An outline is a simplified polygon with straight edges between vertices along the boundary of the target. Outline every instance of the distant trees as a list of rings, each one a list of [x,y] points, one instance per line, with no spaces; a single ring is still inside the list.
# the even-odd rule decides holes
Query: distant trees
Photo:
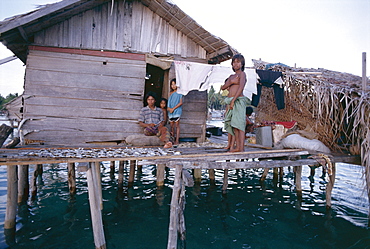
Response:
[[[211,109],[217,110],[221,110],[225,109],[224,98],[226,98],[222,96],[221,93],[215,91],[214,87],[212,85],[210,89],[208,92],[208,108]]]
[[[18,97],[18,93],[14,93],[16,94],[10,94],[5,97],[5,99],[0,93],[0,110],[3,110],[4,107],[6,103],[7,103],[14,99],[14,98]]]

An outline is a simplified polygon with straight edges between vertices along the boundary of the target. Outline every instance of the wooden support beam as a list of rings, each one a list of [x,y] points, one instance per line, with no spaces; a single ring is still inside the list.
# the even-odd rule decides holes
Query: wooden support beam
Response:
[[[201,181],[202,173],[201,169],[197,168],[196,167],[193,171],[195,181],[198,182],[200,182]]]
[[[114,180],[115,178],[114,173],[115,175],[115,161],[110,161],[110,179]]]
[[[318,165],[318,162],[314,159],[301,159],[299,160],[276,160],[266,161],[268,160],[260,161],[242,161],[234,162],[226,161],[222,162],[216,161],[193,160],[181,161],[184,168],[191,169],[235,169],[264,168],[272,168],[292,166],[313,165]],[[172,160],[166,165],[169,167],[174,167],[178,161]]]
[[[17,166],[7,166],[7,202],[5,218],[4,225],[4,229],[11,229],[15,228],[16,221],[17,207],[18,183],[17,170]]]
[[[94,175],[95,184],[97,185],[96,190],[96,192],[95,192],[97,196],[99,205],[101,210],[103,210],[103,202],[102,193],[101,176],[101,172],[100,163],[98,163],[92,162],[91,165],[94,164],[95,173],[93,173]]]
[[[69,191],[70,195],[75,195],[76,193],[76,179],[75,168],[75,164],[73,163],[69,163],[67,164],[68,170],[68,183]]]
[[[44,164],[58,163],[79,162],[77,163],[86,162],[100,162],[114,160],[118,161],[129,160],[146,160],[145,162],[141,162],[141,164],[150,164],[165,163],[170,160],[189,161],[193,160],[202,161],[207,160],[211,161],[226,160],[245,159],[256,158],[270,158],[272,159],[276,157],[293,156],[309,155],[310,153],[306,151],[299,149],[286,149],[282,150],[267,150],[226,153],[193,154],[187,155],[180,155],[158,156],[135,157],[115,158],[40,158],[37,160],[34,158],[0,158],[0,165],[21,165],[33,163]]]
[[[117,197],[120,201],[123,197],[123,185],[124,175],[123,177],[124,171],[125,163],[127,163],[127,161],[119,161],[118,177],[117,196]]]
[[[367,90],[367,81],[368,81],[366,73],[366,52],[363,52],[362,55],[362,88],[363,92],[366,92]]]
[[[29,165],[19,165],[18,168],[18,205],[21,205],[27,202],[29,194],[29,177],[28,179],[29,173]]]
[[[260,181],[265,181],[266,178],[269,171],[269,168],[265,168],[263,173],[260,179]]]
[[[130,169],[129,173],[128,186],[129,188],[133,186],[133,185],[135,174],[136,160],[130,160]]]
[[[223,182],[222,191],[223,194],[226,194],[228,185],[228,169],[225,169],[224,172]]]
[[[176,165],[175,174],[174,186],[173,187],[171,200],[170,215],[169,231],[167,249],[176,249],[177,247],[178,234],[179,226],[179,199],[181,192],[180,194],[182,187],[182,171],[183,167],[181,164],[177,164],[179,165]]]
[[[103,226],[101,209],[100,206],[100,201],[99,197],[96,193],[100,191],[97,183],[98,179],[96,179],[97,173],[96,175],[97,170],[96,169],[97,165],[95,163],[91,163],[89,168],[86,173],[87,179],[90,208],[92,223],[93,232],[94,238],[95,248],[102,249],[106,249],[106,244]]]
[[[302,170],[302,166],[298,166],[294,168],[295,170],[295,183],[297,195],[298,199],[301,200],[302,198],[302,193],[301,180]]]
[[[35,166],[35,170],[34,170],[32,179],[31,184],[31,199],[34,200],[37,194],[37,179],[42,177],[43,169],[43,165],[41,164],[36,164]]]
[[[215,170],[213,169],[208,169],[209,177],[211,184],[214,184],[215,182]]]
[[[332,174],[328,176],[329,178],[329,180],[326,186],[326,209],[331,208],[331,200],[332,190],[334,186],[335,180],[336,170],[336,166],[335,162],[332,162]]]
[[[273,168],[273,180],[276,181],[277,181],[278,177],[278,168]]]
[[[164,184],[165,173],[165,169],[166,165],[164,164],[158,164],[156,167],[156,178],[157,176],[156,185],[159,186],[163,186]]]

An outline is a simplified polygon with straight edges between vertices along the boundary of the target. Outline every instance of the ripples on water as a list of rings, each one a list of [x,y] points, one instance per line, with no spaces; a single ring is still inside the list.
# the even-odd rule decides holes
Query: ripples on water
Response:
[[[325,206],[325,179],[322,175],[321,169],[317,169],[314,177],[310,177],[309,167],[303,167],[302,178],[303,197],[301,202],[297,201],[292,170],[285,167],[283,181],[275,181],[271,171],[263,185],[258,181],[263,171],[259,169],[229,171],[229,180],[228,191],[226,195],[221,194],[223,171],[216,169],[216,185],[210,185],[204,170],[201,183],[192,188],[187,188],[187,202],[185,210],[185,217],[187,232],[186,248],[370,248],[370,231],[367,227],[368,200],[363,190],[362,167],[345,164],[337,164],[337,174],[332,199],[332,210],[327,212]],[[66,164],[59,165],[45,165],[43,179],[39,179],[38,194],[36,199],[28,202],[27,206],[21,206],[17,220],[15,243],[10,248],[94,248],[89,206],[87,196],[86,173],[77,173],[77,195],[71,199],[68,192]],[[166,248],[167,243],[169,216],[169,206],[174,176],[174,170],[167,171],[164,189],[156,189],[154,166],[144,166],[142,172],[137,174],[133,188],[124,187],[122,195],[117,194],[117,174],[110,175],[109,162],[104,162],[102,176],[103,197],[104,201],[103,219],[107,248]],[[4,223],[6,203],[6,167],[0,167],[0,214],[1,228]],[[3,231],[0,230],[0,248],[8,248]],[[128,166],[125,172],[125,186],[127,186]],[[34,169],[32,165],[30,169],[30,179]]]

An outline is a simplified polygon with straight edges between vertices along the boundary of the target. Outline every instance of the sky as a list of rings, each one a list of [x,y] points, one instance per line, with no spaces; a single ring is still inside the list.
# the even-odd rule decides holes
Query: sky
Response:
[[[221,38],[246,57],[246,66],[252,66],[251,59],[260,59],[272,63],[280,62],[290,66],[306,68],[324,68],[330,70],[351,73],[362,77],[362,53],[366,52],[368,62],[366,68],[367,76],[370,76],[370,0],[234,0],[171,0],[199,24],[214,35]],[[23,93],[24,64],[18,59],[0,66],[0,94],[5,97],[10,93]],[[36,6],[54,2],[56,0],[0,0],[0,20],[33,10]],[[13,54],[1,44],[0,49],[0,60]],[[230,61],[223,63],[229,65]]]

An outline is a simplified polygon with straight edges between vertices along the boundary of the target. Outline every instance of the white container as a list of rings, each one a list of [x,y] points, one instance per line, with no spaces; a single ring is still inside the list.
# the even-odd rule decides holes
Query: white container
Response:
[[[262,126],[264,127],[259,127],[255,129],[256,135],[256,143],[267,147],[272,147],[273,143],[272,136],[272,131],[271,126]]]

